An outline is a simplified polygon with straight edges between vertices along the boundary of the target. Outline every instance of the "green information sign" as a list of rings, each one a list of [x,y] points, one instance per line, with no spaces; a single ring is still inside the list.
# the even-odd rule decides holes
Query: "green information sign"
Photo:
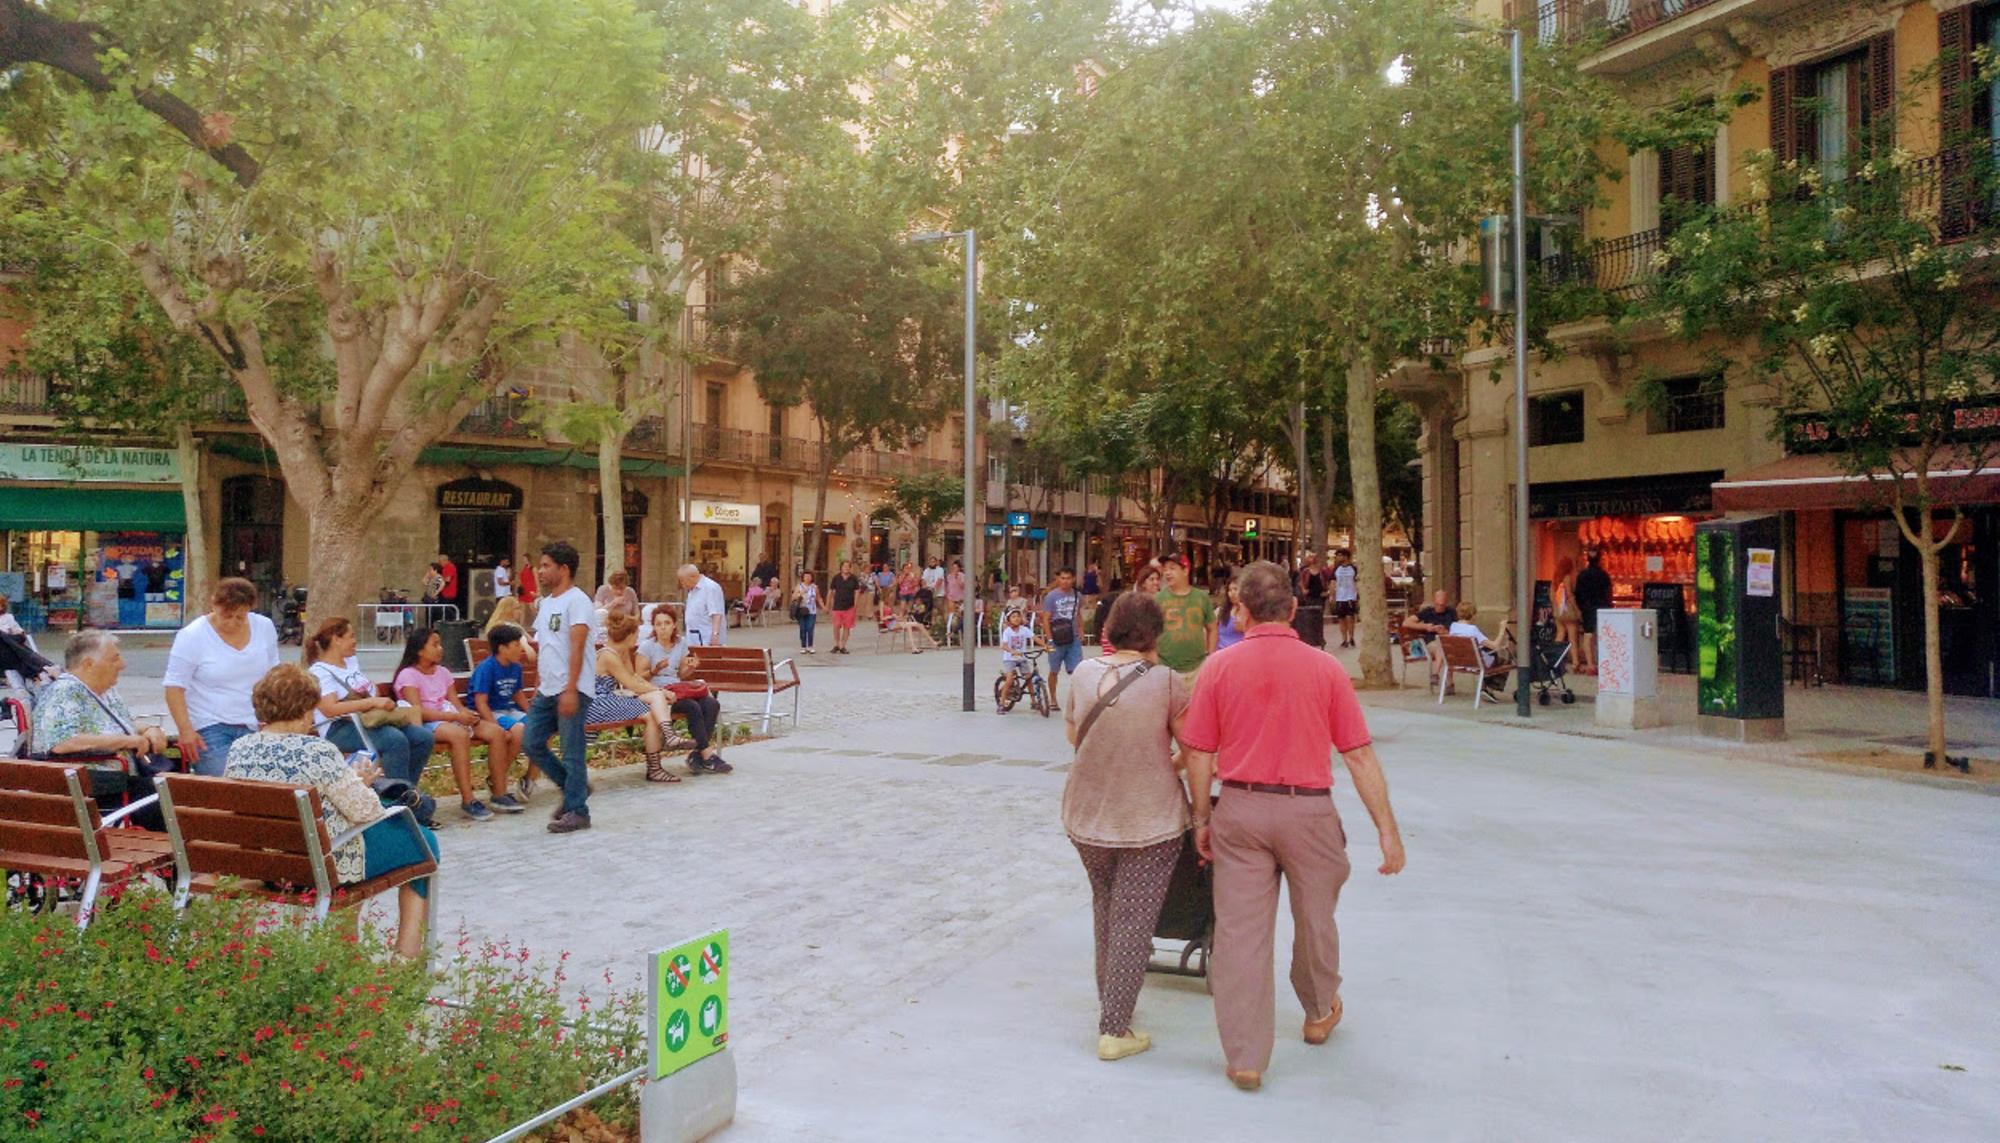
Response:
[[[651,1079],[659,1080],[725,1048],[728,1040],[727,987],[729,968],[729,940],[727,930],[719,930],[657,952],[651,956]]]

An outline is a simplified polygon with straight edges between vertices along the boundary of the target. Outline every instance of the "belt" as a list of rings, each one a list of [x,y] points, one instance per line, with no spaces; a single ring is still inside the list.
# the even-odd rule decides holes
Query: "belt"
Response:
[[[1330,796],[1330,788],[1264,783],[1256,783],[1225,779],[1221,783],[1224,787],[1262,793],[1298,796]]]

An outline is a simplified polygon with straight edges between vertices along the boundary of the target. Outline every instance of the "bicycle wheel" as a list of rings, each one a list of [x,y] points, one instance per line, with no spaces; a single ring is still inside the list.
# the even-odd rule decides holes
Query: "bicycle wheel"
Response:
[[[1046,684],[1038,672],[1031,680],[1029,684],[1032,708],[1045,718],[1050,716],[1050,702]]]
[[[994,697],[997,710],[1004,713],[1010,710],[1015,701],[1007,675],[1003,674],[994,681]]]

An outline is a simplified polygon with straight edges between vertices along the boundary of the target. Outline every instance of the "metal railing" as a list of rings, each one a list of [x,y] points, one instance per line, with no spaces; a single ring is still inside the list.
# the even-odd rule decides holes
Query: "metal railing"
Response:
[[[13,372],[0,372],[0,411],[28,413],[39,413],[47,411],[50,406],[48,379],[37,375]]]
[[[1724,393],[1719,390],[1703,390],[1666,397],[1657,413],[1657,432],[1674,433],[1714,429],[1724,427],[1725,409]]]
[[[524,438],[540,435],[540,425],[530,419],[528,398],[509,395],[499,395],[482,400],[458,425],[457,431],[462,434],[493,437]]]
[[[1578,40],[1601,35],[1609,42],[1614,43],[1667,23],[1683,15],[1707,6],[1717,0],[1547,0],[1535,7],[1530,31],[1544,44]]]

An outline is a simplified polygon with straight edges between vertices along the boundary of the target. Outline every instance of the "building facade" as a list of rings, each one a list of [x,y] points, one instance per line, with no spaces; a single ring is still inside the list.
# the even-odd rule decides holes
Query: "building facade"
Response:
[[[1563,353],[1530,361],[1528,424],[1514,425],[1512,385],[1489,380],[1511,373],[1511,351],[1487,347],[1403,365],[1391,383],[1423,411],[1426,544],[1437,584],[1493,613],[1508,612],[1513,597],[1513,434],[1528,434],[1533,565],[1541,584],[1595,552],[1611,574],[1619,604],[1659,607],[1684,639],[1693,602],[1693,524],[1728,512],[1778,514],[1785,532],[1779,575],[1784,615],[1821,648],[1822,670],[1847,682],[1912,687],[1923,685],[1921,592],[1916,554],[1863,486],[1837,479],[1838,465],[1774,423],[1773,394],[1740,369],[1755,347],[1721,342],[1693,345],[1663,329],[1614,331],[1604,316],[1581,314],[1554,329]],[[1557,0],[1517,14],[1532,35],[1598,37],[1584,67],[1617,83],[1638,105],[1661,107],[1755,88],[1767,97],[1732,109],[1708,146],[1605,155],[1624,175],[1585,217],[1569,252],[1542,260],[1540,271],[1629,297],[1644,291],[1674,203],[1728,204],[1745,194],[1749,159],[1766,149],[1842,178],[1863,135],[1886,128],[1919,171],[1947,169],[1940,129],[1953,98],[1949,63],[1979,44],[2000,45],[2000,3],[1821,0],[1615,0],[1610,4]],[[1944,635],[1948,691],[2000,696],[2000,473],[1965,473],[1973,526],[1946,556]],[[1996,137],[1993,91],[1970,100],[1987,139]],[[1632,400],[1640,381],[1661,383],[1662,403]],[[1515,19],[1514,6],[1488,2],[1484,15]],[[1943,196],[1933,195],[1908,209],[1937,211]]]

